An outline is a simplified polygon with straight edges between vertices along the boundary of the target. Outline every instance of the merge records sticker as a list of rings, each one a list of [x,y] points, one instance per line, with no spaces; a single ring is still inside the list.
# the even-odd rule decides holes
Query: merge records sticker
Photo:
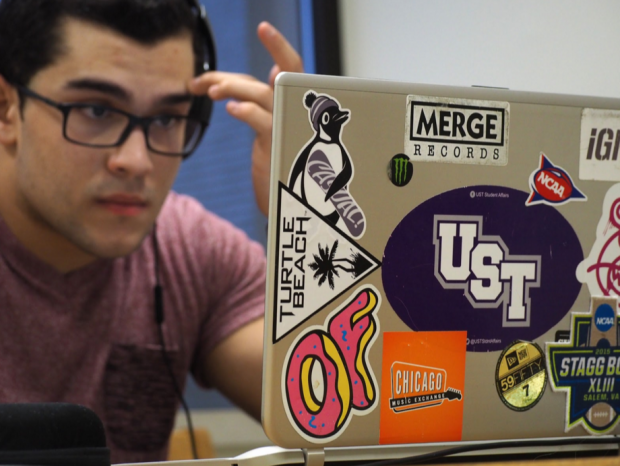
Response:
[[[547,377],[544,353],[538,344],[520,341],[515,341],[503,351],[498,361],[495,374],[497,391],[504,404],[509,408],[516,411],[524,411],[532,408],[543,397],[547,381]]]

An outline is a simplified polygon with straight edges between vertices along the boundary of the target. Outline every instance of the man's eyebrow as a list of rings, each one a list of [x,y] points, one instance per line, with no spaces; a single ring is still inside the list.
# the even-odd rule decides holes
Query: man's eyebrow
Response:
[[[124,100],[129,100],[131,96],[129,92],[120,86],[110,82],[93,79],[77,79],[68,82],[65,87],[69,89],[87,90],[91,90],[103,93]],[[181,93],[173,93],[162,97],[156,102],[160,105],[172,105],[191,102],[194,96],[188,92],[183,92]]]
[[[174,105],[189,102],[191,102],[194,97],[191,93],[177,93],[176,94],[172,94],[165,96],[158,101],[159,105]]]
[[[119,86],[110,82],[93,79],[80,79],[69,81],[64,87],[68,89],[89,90],[97,91],[121,99],[128,100],[130,96],[126,90]]]

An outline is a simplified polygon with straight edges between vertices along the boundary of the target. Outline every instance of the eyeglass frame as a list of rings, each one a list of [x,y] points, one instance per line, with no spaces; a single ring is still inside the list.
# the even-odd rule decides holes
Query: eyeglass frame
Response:
[[[109,148],[121,146],[127,139],[135,127],[140,126],[143,131],[147,148],[151,151],[158,154],[171,157],[180,157],[187,158],[197,148],[208,125],[208,122],[192,116],[182,115],[162,114],[148,117],[143,117],[137,116],[123,110],[104,105],[88,103],[61,103],[45,97],[22,85],[14,84],[19,93],[43,102],[50,106],[60,110],[63,115],[63,137],[68,141],[74,144],[94,148]],[[75,108],[88,108],[91,107],[96,107],[120,114],[128,118],[128,124],[119,137],[118,141],[113,144],[91,144],[74,140],[67,135],[67,123],[70,112]],[[196,137],[196,143],[190,150],[181,152],[166,152],[155,149],[150,145],[148,128],[153,121],[165,116],[178,119],[191,120],[199,123],[200,128]]]

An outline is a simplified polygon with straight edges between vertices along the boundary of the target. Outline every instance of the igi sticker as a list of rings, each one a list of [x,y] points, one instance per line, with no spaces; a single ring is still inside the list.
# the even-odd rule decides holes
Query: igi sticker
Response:
[[[581,425],[589,432],[595,434],[608,433],[618,425],[620,409],[620,348],[618,344],[618,317],[614,310],[618,306],[616,297],[593,297],[589,314],[572,314],[571,341],[563,344],[547,343],[547,355],[550,377],[553,389],[567,393],[566,431]]]
[[[580,152],[580,165],[579,178],[583,180],[620,181],[620,161],[618,157],[620,146],[620,111],[596,109],[584,109],[582,113]]]
[[[464,392],[466,332],[385,332],[383,342],[382,399],[381,403],[380,444],[450,441],[461,440]]]
[[[282,390],[287,414],[291,423],[302,437],[314,443],[323,443],[333,440],[343,432],[351,419],[351,414],[364,415],[374,409],[378,396],[376,379],[368,361],[368,353],[377,336],[379,324],[375,317],[380,305],[380,296],[375,287],[367,286],[357,291],[352,298],[328,317],[324,327],[314,327],[301,334],[292,345],[286,359],[282,382]]]
[[[482,101],[410,95],[407,99],[407,109],[405,135],[405,152],[413,161],[442,162],[482,165],[496,165],[505,166],[508,162],[509,102]]]
[[[495,373],[497,390],[501,399],[508,408],[517,411],[523,411],[528,410],[535,406],[542,397],[546,386],[547,378],[545,359],[542,349],[534,343],[518,341],[513,343],[504,350],[499,358]]]
[[[587,197],[576,187],[567,172],[560,167],[554,165],[546,155],[541,152],[539,168],[531,174],[530,181],[530,185],[531,193],[526,202],[528,206],[542,203],[550,205],[561,205],[572,200],[581,201],[586,201]]]

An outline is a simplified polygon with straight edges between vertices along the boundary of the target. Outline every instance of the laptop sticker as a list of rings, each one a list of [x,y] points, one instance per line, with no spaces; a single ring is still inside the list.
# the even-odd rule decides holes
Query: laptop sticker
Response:
[[[405,153],[414,161],[504,166],[508,164],[509,102],[482,101],[462,99],[409,95],[407,99],[407,108],[404,143]]]
[[[579,281],[587,285],[591,296],[604,295],[620,295],[620,184],[615,184],[607,191],[603,203],[602,214],[596,230],[596,238],[589,255],[578,267],[576,274]]]
[[[586,314],[572,313],[571,341],[567,343],[547,343],[547,354],[550,380],[554,391],[566,392],[566,432],[580,424],[591,434],[603,434],[609,432],[618,425],[620,409],[620,350],[618,334],[619,323],[616,310],[618,305],[616,297],[593,297],[591,301],[590,312]]]
[[[529,180],[531,193],[526,202],[526,205],[546,204],[552,206],[565,204],[570,201],[586,201],[587,197],[575,186],[571,177],[565,170],[558,166],[554,165],[551,161],[545,154],[541,152],[539,167],[531,175]]]
[[[533,408],[543,396],[547,382],[547,376],[545,358],[543,350],[535,343],[520,341],[515,341],[502,351],[496,367],[495,377],[497,391],[503,403],[509,408],[515,411],[524,411]]]
[[[357,290],[348,301],[329,315],[324,326],[311,327],[297,337],[288,352],[283,373],[282,389],[287,415],[292,425],[301,436],[314,443],[323,443],[335,439],[345,430],[353,415],[365,415],[375,408],[378,397],[378,384],[368,360],[368,353],[378,336],[379,322],[376,316],[381,304],[381,297],[376,288],[369,285]]]
[[[380,266],[380,262],[340,230],[327,223],[323,217],[313,208],[304,204],[300,198],[280,183],[279,194],[275,268],[274,313],[274,344]]]
[[[583,258],[581,245],[573,228],[557,209],[543,204],[534,209],[524,205],[529,193],[505,187],[491,186],[473,186],[445,192],[422,203],[404,217],[392,233],[385,247],[382,268],[382,280],[386,297],[401,320],[414,331],[466,330],[468,338],[467,350],[475,352],[500,351],[517,339],[532,341],[554,327],[570,310],[581,288],[574,271]]]
[[[413,165],[410,160],[409,157],[404,154],[396,154],[390,161],[388,168],[388,177],[393,184],[398,187],[402,187],[407,185],[411,181],[413,173]]]
[[[579,179],[584,180],[615,181],[620,181],[620,161],[618,157],[620,146],[620,111],[586,108],[582,112],[580,148],[580,164]]]
[[[328,95],[308,91],[304,96],[303,103],[308,110],[309,122],[314,134],[297,155],[289,175],[288,186],[307,204],[313,207],[327,222],[347,231],[350,236],[357,239],[364,235],[366,225],[366,220],[363,212],[352,196],[349,190],[354,176],[353,160],[342,140],[343,127],[350,121],[351,113],[348,109],[344,109],[336,99]]]
[[[463,415],[466,343],[466,332],[385,332],[383,342],[382,396],[380,414],[380,444],[386,444],[449,441],[461,441]]]

